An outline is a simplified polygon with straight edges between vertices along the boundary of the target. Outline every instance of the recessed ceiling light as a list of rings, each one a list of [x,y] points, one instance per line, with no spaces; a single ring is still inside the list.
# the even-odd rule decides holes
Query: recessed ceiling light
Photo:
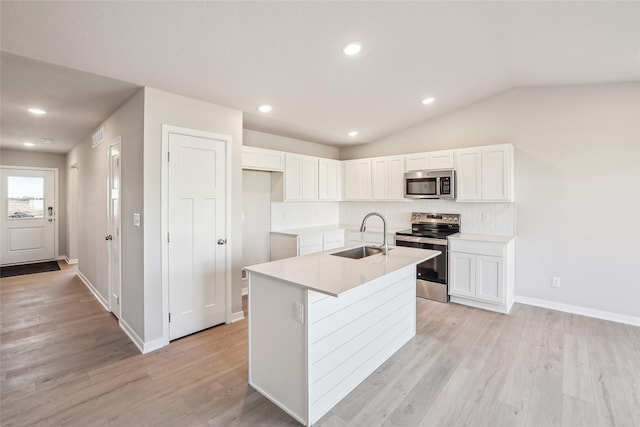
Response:
[[[27,147],[32,147],[36,144],[29,142],[23,142],[23,145]]]
[[[38,115],[42,115],[47,114],[47,111],[43,109],[34,107],[30,108],[28,108],[28,111],[33,114]]]
[[[358,135],[358,131],[355,130],[348,132],[348,136],[353,137],[357,136]]]
[[[44,138],[42,142],[42,143],[46,144],[50,144],[53,143],[53,139],[51,138]]]
[[[269,104],[263,104],[258,107],[258,109],[260,112],[267,113],[271,111],[273,107]]]
[[[428,105],[432,104],[435,100],[435,98],[433,97],[428,97],[424,99],[423,99],[422,103],[425,105]]]
[[[343,51],[346,55],[351,56],[358,54],[361,51],[362,47],[362,43],[358,41],[350,41],[344,46]]]

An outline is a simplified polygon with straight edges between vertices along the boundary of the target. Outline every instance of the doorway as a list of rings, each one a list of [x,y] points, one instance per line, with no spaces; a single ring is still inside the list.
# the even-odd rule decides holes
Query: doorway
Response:
[[[121,208],[120,199],[121,177],[121,138],[117,137],[110,145],[108,149],[109,163],[108,213],[108,234],[106,237],[109,245],[109,310],[119,319],[121,315],[121,303],[120,299],[121,291],[121,238],[120,234],[121,224]]]
[[[0,264],[5,265],[29,263],[48,260],[54,260],[57,256],[57,237],[58,229],[56,220],[57,210],[57,192],[58,170],[47,168],[10,167],[2,166],[1,171],[0,232],[1,237],[0,248]]]
[[[172,340],[226,322],[230,283],[229,257],[227,241],[229,192],[227,182],[229,138],[199,131],[163,126],[163,143],[166,139],[167,155],[166,219],[167,233],[166,248],[167,252],[168,324],[168,338]]]

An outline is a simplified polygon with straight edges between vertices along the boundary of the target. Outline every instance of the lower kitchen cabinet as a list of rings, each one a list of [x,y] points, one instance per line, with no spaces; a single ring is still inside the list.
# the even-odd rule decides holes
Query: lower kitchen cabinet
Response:
[[[294,232],[271,232],[271,261],[292,257],[310,254],[336,248],[343,247],[345,243],[345,237],[343,229],[338,231],[318,232],[308,234],[304,233],[298,234]]]
[[[451,302],[463,304],[508,314],[513,304],[514,294],[514,251],[515,239],[511,237],[503,237],[461,234],[462,237],[449,237],[449,293]]]

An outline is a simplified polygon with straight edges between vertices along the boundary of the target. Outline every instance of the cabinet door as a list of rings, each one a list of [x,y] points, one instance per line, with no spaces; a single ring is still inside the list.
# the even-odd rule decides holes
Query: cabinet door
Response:
[[[303,157],[301,163],[301,196],[302,200],[318,200],[318,159],[311,157]]]
[[[243,168],[249,168],[258,167],[259,162],[258,159],[258,151],[256,148],[243,146],[242,151],[242,164]]]
[[[481,148],[470,148],[468,149],[462,149],[457,151],[456,158],[457,167],[456,174],[456,180],[457,200],[461,201],[470,200],[481,200]]]
[[[390,157],[388,161],[388,198],[391,200],[404,200],[404,157],[400,156]]]
[[[424,170],[428,168],[427,153],[413,153],[405,156],[406,171]]]
[[[450,252],[449,257],[449,294],[470,297],[475,297],[475,283],[476,279],[475,256],[470,254],[462,253]]]
[[[277,170],[281,171],[284,170],[285,157],[284,153],[276,151],[270,150],[259,150],[259,157],[258,164],[262,169],[269,170]]]
[[[483,200],[496,201],[509,201],[512,199],[511,194],[511,170],[512,148],[508,145],[498,145],[494,146],[482,147],[482,196]]]
[[[302,200],[302,187],[301,183],[302,163],[302,157],[288,154],[286,155],[285,174],[285,201],[296,200]]]
[[[478,255],[476,258],[476,298],[491,302],[504,303],[504,285],[503,270],[504,262],[503,258]]]
[[[372,160],[372,167],[373,199],[386,200],[389,196],[389,171],[387,158],[376,158]]]
[[[444,151],[427,152],[427,157],[428,169],[454,169],[454,150],[442,150]]]
[[[360,160],[344,161],[344,173],[343,177],[344,183],[344,198],[347,200],[370,200],[372,195],[371,170],[371,159],[358,159]]]
[[[318,200],[340,200],[342,180],[341,181],[342,170],[341,161],[320,158],[318,162]]]

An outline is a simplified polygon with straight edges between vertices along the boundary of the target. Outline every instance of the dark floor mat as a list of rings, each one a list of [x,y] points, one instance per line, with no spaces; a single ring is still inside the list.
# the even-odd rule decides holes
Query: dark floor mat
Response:
[[[22,275],[45,272],[56,271],[60,270],[60,268],[57,261],[47,261],[49,262],[44,262],[3,267],[0,268],[0,277],[4,278],[9,277]]]

